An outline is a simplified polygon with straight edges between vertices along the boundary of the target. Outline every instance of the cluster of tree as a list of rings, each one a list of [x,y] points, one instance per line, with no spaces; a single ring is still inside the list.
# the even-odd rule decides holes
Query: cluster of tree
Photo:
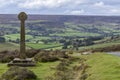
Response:
[[[47,39],[45,40],[41,40],[44,44],[56,42],[56,39]]]
[[[95,37],[88,37],[88,39],[93,41],[100,40],[104,38],[104,36],[97,36]]]
[[[82,26],[84,25],[78,25],[79,29],[78,30],[82,32],[86,32],[95,33],[100,33],[101,31],[101,30],[93,26],[96,26],[94,25],[88,25]],[[86,26],[87,26],[87,27],[86,28]]]
[[[110,40],[111,38],[111,40],[118,39],[120,38],[120,35],[116,35],[114,36],[115,35],[111,36]]]
[[[18,38],[15,40],[13,40],[9,39],[8,42],[16,43],[19,44],[20,43],[20,39]],[[30,39],[26,39],[25,42],[30,42]]]
[[[68,40],[64,39],[60,39],[59,42],[60,43],[64,44],[63,45],[63,49],[71,48],[79,50],[77,49],[82,46],[87,46],[95,44],[94,43],[94,41],[100,40],[104,38],[104,36],[98,36],[96,37],[89,37],[82,39],[83,40],[76,38],[78,39],[74,38],[76,39],[66,39]],[[69,48],[69,46],[70,46],[70,47]]]
[[[6,41],[4,37],[0,37],[0,43],[5,43],[5,41]]]
[[[73,41],[72,46],[73,44],[73,49],[79,50],[77,49],[82,46],[86,46],[93,45],[95,43],[90,39],[89,38],[82,40],[78,40],[78,39]]]
[[[87,38],[83,40],[75,39],[77,40],[67,40],[69,41],[63,40],[58,41],[61,43],[63,43],[63,49],[67,49],[71,44],[72,47],[71,48],[78,50],[78,48],[82,46],[86,46],[93,45],[95,43],[92,41],[97,40],[97,38],[93,39],[95,38]]]

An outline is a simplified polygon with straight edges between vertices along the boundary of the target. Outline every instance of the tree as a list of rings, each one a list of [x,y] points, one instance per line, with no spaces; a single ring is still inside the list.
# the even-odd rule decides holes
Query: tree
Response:
[[[0,37],[0,43],[4,43],[5,42],[5,38],[4,37]]]

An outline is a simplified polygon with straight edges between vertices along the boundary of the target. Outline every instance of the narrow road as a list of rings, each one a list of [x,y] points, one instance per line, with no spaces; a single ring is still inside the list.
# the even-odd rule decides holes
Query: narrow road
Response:
[[[109,54],[115,55],[120,57],[120,52],[106,52]]]

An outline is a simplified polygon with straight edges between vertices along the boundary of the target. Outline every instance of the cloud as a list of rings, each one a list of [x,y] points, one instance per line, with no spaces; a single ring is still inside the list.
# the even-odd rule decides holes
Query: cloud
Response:
[[[120,14],[120,9],[111,9],[110,8],[109,13],[114,14]]]
[[[65,11],[65,14],[78,15],[84,14],[86,12],[82,9],[80,10],[69,10]]]
[[[113,13],[117,13],[120,12],[120,10],[116,9],[111,9],[113,10],[109,10]]]
[[[74,0],[76,1],[70,0],[26,0],[26,1],[19,3],[18,6],[22,8],[32,9],[45,8],[55,8],[63,6],[67,6],[70,5],[72,6],[73,5],[80,4],[86,1],[84,0]],[[71,5],[71,4],[72,4],[72,5]]]
[[[4,0],[0,0],[0,7],[1,7],[14,3],[14,0],[7,0],[9,1]]]
[[[120,2],[119,0],[0,0],[0,13],[19,13],[20,11],[24,11],[30,14],[32,13],[33,14],[65,14],[80,15],[80,14],[85,15],[83,14],[88,15],[86,14],[90,15],[94,15],[92,14],[97,15],[120,15],[120,8],[119,10],[120,4],[119,6]]]
[[[106,6],[104,2],[100,1],[101,2],[97,2],[93,5],[96,7],[105,7]]]
[[[109,4],[109,2],[105,1],[107,2],[102,2],[105,0],[98,2],[94,3],[92,7],[93,8],[93,12],[91,9],[92,14],[94,11],[95,14],[106,15],[115,15],[118,14],[116,15],[120,14],[120,10],[118,5],[113,5]],[[112,2],[110,2],[110,3],[111,3]],[[114,1],[114,3],[115,3],[115,2]],[[116,2],[116,4],[117,4],[117,3]],[[95,12],[96,11],[98,12]]]

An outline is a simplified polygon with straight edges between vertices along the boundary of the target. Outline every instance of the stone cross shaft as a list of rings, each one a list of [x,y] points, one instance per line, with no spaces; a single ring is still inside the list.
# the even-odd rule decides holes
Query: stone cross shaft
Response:
[[[25,21],[27,18],[27,14],[25,12],[21,12],[18,16],[18,18],[21,22],[21,26],[20,37],[20,57],[21,59],[25,59]]]

